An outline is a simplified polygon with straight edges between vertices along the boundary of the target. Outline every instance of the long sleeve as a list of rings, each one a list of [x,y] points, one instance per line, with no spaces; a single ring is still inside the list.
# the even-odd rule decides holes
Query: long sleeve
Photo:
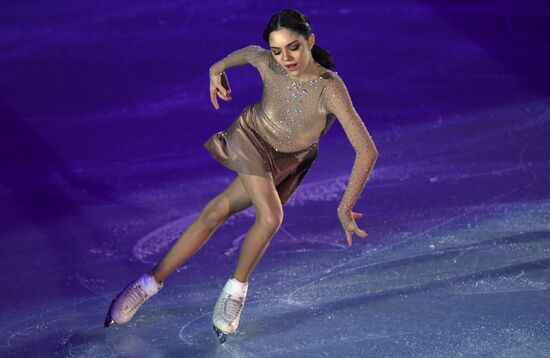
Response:
[[[356,153],[354,164],[351,173],[345,192],[338,207],[338,217],[344,229],[349,229],[349,225],[352,220],[351,211],[362,191],[372,170],[378,156],[378,152],[371,137],[364,124],[354,107],[347,89],[340,76],[336,76],[323,91],[323,98],[326,109],[337,117],[342,126]]]
[[[221,74],[224,71],[229,68],[245,64],[250,64],[257,68],[261,65],[267,54],[267,50],[257,45],[251,45],[241,48],[232,52],[222,59],[213,64],[209,69],[209,75],[212,76]]]

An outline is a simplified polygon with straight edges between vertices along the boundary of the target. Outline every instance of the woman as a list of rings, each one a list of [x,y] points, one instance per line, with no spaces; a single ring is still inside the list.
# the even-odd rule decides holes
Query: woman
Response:
[[[247,295],[249,275],[260,259],[282,222],[284,205],[295,191],[317,156],[318,142],[337,117],[356,152],[356,156],[350,179],[337,211],[338,216],[346,235],[348,246],[352,245],[352,233],[364,238],[368,233],[358,228],[355,219],[364,216],[351,210],[358,198],[377,159],[377,150],[366,128],[354,108],[345,84],[337,73],[328,69],[334,66],[330,53],[314,44],[315,38],[307,18],[296,10],[285,9],[272,16],[262,36],[270,47],[270,51],[254,44],[235,51],[211,66],[209,73],[211,100],[215,110],[219,109],[217,97],[227,101],[231,100],[231,90],[224,70],[234,66],[250,63],[259,71],[264,85],[262,100],[246,107],[227,130],[216,133],[203,145],[217,161],[237,172],[237,177],[224,191],[209,202],[153,271],[132,282],[113,300],[104,324],[128,322],[143,303],[162,288],[164,280],[180,265],[195,253],[230,216],[253,205],[255,210],[255,221],[243,242],[236,270],[224,286],[215,306],[212,319],[215,332],[222,343],[237,329]]]

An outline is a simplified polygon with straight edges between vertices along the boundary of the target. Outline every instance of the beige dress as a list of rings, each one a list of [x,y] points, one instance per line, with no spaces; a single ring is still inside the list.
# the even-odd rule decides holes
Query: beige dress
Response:
[[[277,63],[270,51],[256,45],[250,45],[233,52],[210,67],[209,76],[218,76],[228,68],[248,63],[254,66],[261,74],[263,85],[262,101],[246,106],[228,129],[216,133],[203,144],[213,157],[228,168],[241,173],[264,176],[273,180],[283,204],[287,202],[317,157],[319,139],[326,133],[337,117],[342,125],[356,152],[356,157],[348,185],[338,209],[341,222],[345,226],[351,217],[350,211],[357,200],[366,182],[372,168],[376,149],[364,124],[353,106],[345,84],[336,72],[328,70],[315,79],[304,82],[292,79],[284,68]]]

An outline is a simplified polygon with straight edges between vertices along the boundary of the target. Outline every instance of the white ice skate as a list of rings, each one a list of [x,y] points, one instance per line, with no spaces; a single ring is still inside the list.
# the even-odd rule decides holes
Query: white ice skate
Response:
[[[237,330],[240,320],[240,316],[245,304],[248,287],[248,282],[242,283],[234,278],[230,278],[225,285],[215,305],[212,318],[214,331],[222,344],[225,342],[227,336],[233,333]]]
[[[154,295],[163,287],[163,283],[158,283],[152,275],[148,274],[143,274],[143,275],[126,286],[116,297],[112,302],[104,322],[104,327],[109,327],[112,323],[121,324],[126,323],[131,320],[139,307],[148,299]]]

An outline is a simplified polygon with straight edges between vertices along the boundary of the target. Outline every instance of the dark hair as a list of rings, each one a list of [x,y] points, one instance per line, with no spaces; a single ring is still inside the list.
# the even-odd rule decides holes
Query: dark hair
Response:
[[[272,31],[275,31],[281,28],[288,28],[302,35],[307,40],[312,31],[311,26],[306,16],[294,9],[283,9],[272,16],[267,25],[263,33],[263,38],[265,42],[269,44],[269,36]],[[313,59],[326,68],[331,68],[335,66],[335,64],[329,51],[315,44],[312,49]]]

